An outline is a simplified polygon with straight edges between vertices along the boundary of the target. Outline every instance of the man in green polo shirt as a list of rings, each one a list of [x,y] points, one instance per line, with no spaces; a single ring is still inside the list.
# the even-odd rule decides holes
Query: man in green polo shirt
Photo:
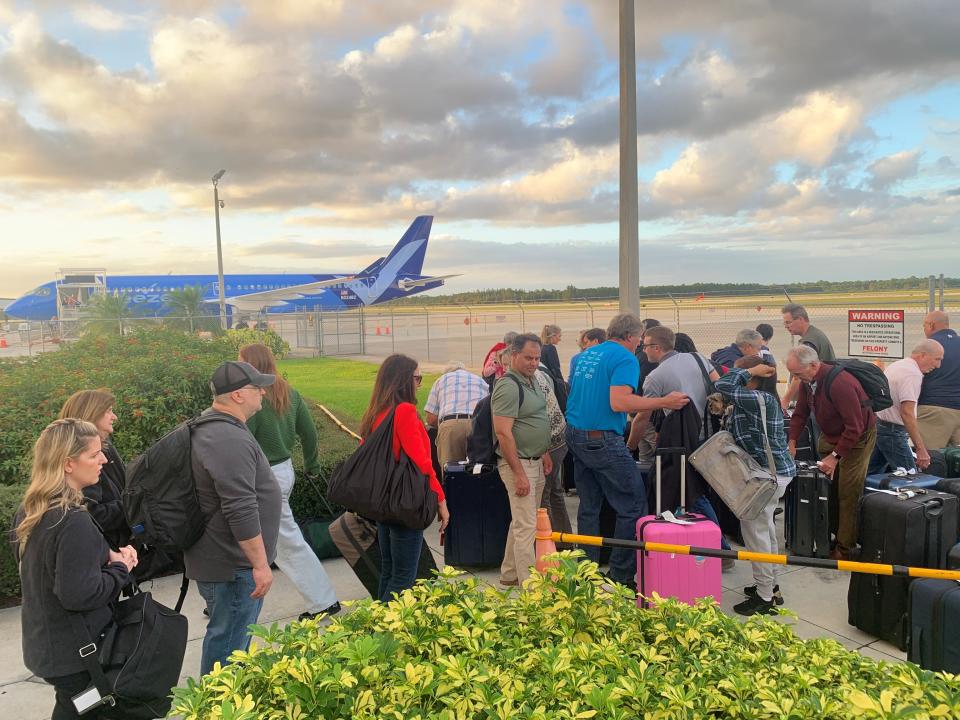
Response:
[[[546,477],[553,470],[549,454],[550,429],[545,396],[533,378],[540,363],[541,341],[535,334],[523,334],[516,337],[508,349],[511,355],[510,367],[505,375],[496,382],[491,399],[491,410],[497,446],[498,470],[507,490],[512,516],[501,571],[500,583],[505,586],[520,585],[529,577],[531,568],[536,562],[535,548],[536,516]]]

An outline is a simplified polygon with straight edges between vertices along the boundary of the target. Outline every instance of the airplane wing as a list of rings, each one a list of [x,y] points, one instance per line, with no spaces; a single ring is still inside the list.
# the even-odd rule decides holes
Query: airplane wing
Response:
[[[318,291],[351,280],[355,276],[342,276],[327,280],[291,286],[278,289],[236,295],[225,298],[227,304],[239,306],[253,306],[258,304],[262,306],[268,306],[302,298],[308,295],[314,294]]]
[[[460,276],[462,274],[450,274],[448,275],[427,277],[415,280],[403,279],[398,280],[398,287],[403,290],[407,290],[417,287],[424,286],[432,282]]]

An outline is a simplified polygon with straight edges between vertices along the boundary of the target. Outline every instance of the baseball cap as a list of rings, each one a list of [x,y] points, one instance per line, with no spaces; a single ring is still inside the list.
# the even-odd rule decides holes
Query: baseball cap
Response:
[[[257,387],[266,387],[272,385],[275,381],[275,375],[261,373],[249,363],[238,361],[226,361],[215,369],[210,382],[211,389],[214,395],[222,395],[250,385]]]

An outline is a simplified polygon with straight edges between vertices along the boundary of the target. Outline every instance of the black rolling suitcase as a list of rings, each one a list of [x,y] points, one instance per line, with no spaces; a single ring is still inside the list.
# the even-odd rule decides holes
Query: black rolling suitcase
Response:
[[[502,563],[511,517],[510,507],[506,489],[495,466],[482,465],[479,474],[475,473],[475,464],[447,464],[443,478],[444,490],[451,519],[445,533],[444,546],[444,560],[446,564],[461,567],[496,567]]]
[[[865,494],[861,501],[859,523],[859,539],[862,547],[859,560],[863,562],[934,568],[945,568],[948,554],[956,543],[958,520],[958,498],[954,495],[919,489],[896,491],[877,491]],[[906,650],[908,646],[908,594],[911,578],[854,573],[851,577],[848,593],[848,620],[851,625]]]
[[[381,556],[377,533],[376,523],[351,512],[345,512],[328,525],[330,537],[370,595],[377,599],[380,579]],[[422,546],[416,579],[432,579],[437,567],[431,551],[424,540]]]
[[[830,554],[829,500],[830,488],[830,479],[813,465],[798,463],[797,475],[789,485],[785,494],[785,544],[791,554],[797,556],[825,558]]]
[[[909,621],[910,637],[907,659],[928,670],[960,673],[960,623],[956,622],[960,615],[960,583],[951,580],[917,579],[910,585],[909,594],[910,617]]]

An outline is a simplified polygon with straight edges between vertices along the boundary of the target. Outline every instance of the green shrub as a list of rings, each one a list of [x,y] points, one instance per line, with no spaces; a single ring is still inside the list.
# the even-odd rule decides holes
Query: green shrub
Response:
[[[231,344],[222,339],[208,340],[167,329],[142,329],[125,336],[86,337],[55,352],[5,365],[0,383],[0,484],[15,484],[28,480],[31,448],[41,430],[56,417],[65,400],[76,390],[105,387],[116,395],[117,430],[113,439],[122,457],[129,459],[139,454],[161,435],[181,421],[202,411],[210,403],[209,378],[217,364],[236,355]]]
[[[18,570],[14,555],[12,551],[12,546],[5,542],[7,533],[3,532],[4,546],[0,551],[0,599],[18,596],[20,592],[20,583]],[[0,486],[0,523],[5,531],[12,528],[15,513],[21,501],[26,488],[25,484],[20,485]]]
[[[290,352],[290,345],[279,334],[272,330],[259,330],[247,328],[248,329],[232,329],[226,332],[227,340],[233,348],[235,359],[240,347],[248,344],[261,343],[268,346],[276,358],[280,359]]]
[[[354,612],[321,629],[315,621],[254,629],[265,645],[232,655],[233,663],[175,691],[173,711],[188,720],[217,717],[239,720],[295,718],[438,718],[584,719],[683,718],[821,718],[878,717],[917,718],[960,716],[960,678],[924,671],[913,665],[876,662],[829,640],[799,640],[790,627],[762,617],[742,624],[706,601],[693,608],[670,600],[641,611],[627,589],[607,590],[594,562],[577,563],[575,554],[566,552],[553,582],[535,575],[527,591],[512,595],[472,580],[455,579],[456,571],[448,567],[436,581],[420,584],[390,604],[362,601]]]

